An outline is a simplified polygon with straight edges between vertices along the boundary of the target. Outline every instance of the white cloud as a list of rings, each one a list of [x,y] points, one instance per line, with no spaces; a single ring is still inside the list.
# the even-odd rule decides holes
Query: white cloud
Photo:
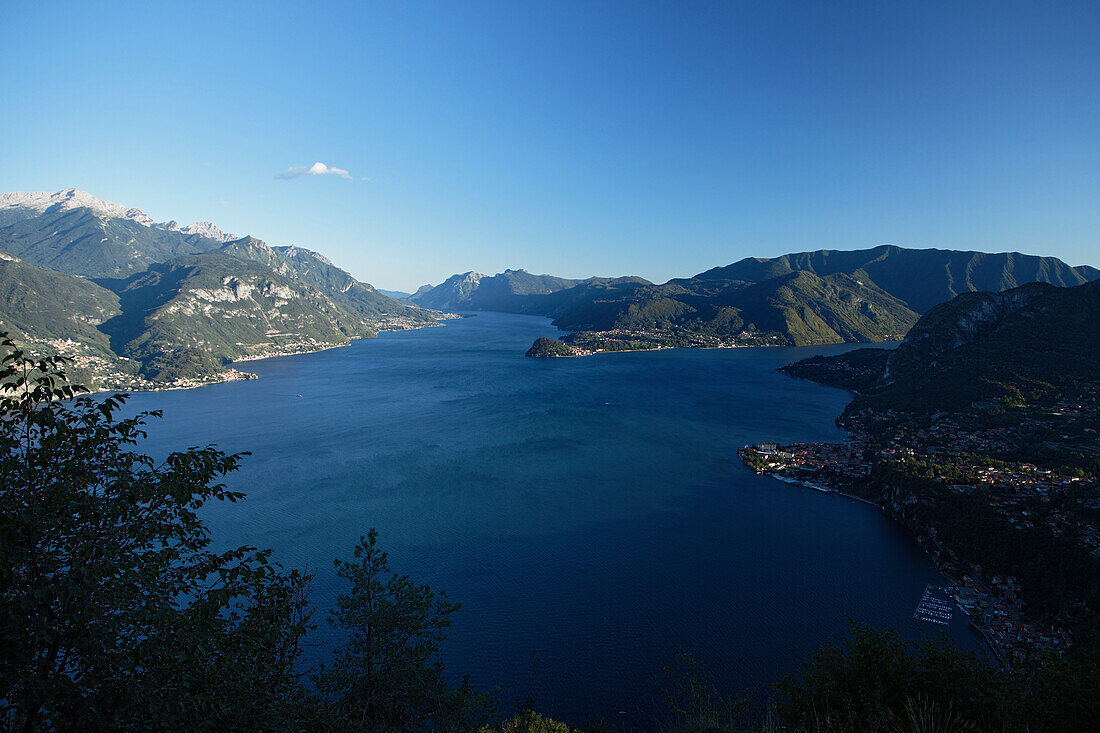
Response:
[[[312,176],[333,175],[350,180],[352,177],[348,170],[335,167],[331,167],[321,162],[317,162],[310,166],[293,166],[275,176],[280,179],[291,179],[303,176]]]

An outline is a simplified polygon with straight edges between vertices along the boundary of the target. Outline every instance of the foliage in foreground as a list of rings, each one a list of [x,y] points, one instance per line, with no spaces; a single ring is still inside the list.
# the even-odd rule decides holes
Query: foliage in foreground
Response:
[[[781,698],[778,708],[779,718],[794,729],[851,731],[899,729],[904,721],[924,719],[935,723],[934,729],[1016,730],[1023,725],[1019,703],[1025,691],[1016,680],[999,672],[981,655],[962,652],[944,636],[926,637],[917,644],[905,643],[896,630],[884,630],[853,624],[843,647],[829,643],[813,654],[798,675],[786,675],[776,686]]]
[[[65,404],[78,390],[68,385],[58,360],[30,361],[6,338],[0,380],[6,387],[0,400],[0,592],[0,725],[20,729],[125,728],[221,729],[247,718],[264,728],[292,728],[301,710],[302,690],[294,667],[310,617],[306,597],[310,578],[270,562],[268,552],[249,547],[213,553],[209,533],[195,512],[208,500],[237,500],[219,479],[236,469],[240,457],[205,447],[174,453],[159,463],[132,450],[152,412],[118,420],[122,395],[96,402],[83,396]]]
[[[377,546],[377,532],[373,529],[354,547],[354,562],[336,560],[338,576],[350,582],[351,592],[339,597],[330,622],[348,633],[348,641],[336,654],[332,669],[322,669],[316,685],[329,702],[330,724],[342,730],[371,730],[404,731],[432,727],[453,730],[472,730],[489,719],[494,712],[491,697],[472,691],[467,681],[457,688],[445,684],[442,664],[436,660],[439,645],[459,604],[449,602],[445,593],[434,593],[428,586],[415,584],[407,575],[394,575],[389,566],[388,555]]]
[[[1000,673],[983,655],[962,651],[944,636],[928,637],[917,643],[903,641],[897,630],[875,628],[853,623],[842,645],[828,643],[809,657],[798,674],[785,676],[774,685],[775,699],[765,711],[750,712],[744,699],[722,697],[708,675],[690,657],[684,656],[665,675],[671,683],[666,691],[667,713],[658,733],[736,733],[743,730],[764,733],[900,733],[1059,732],[1093,730],[1100,715],[1100,644],[1094,644],[1068,659],[1054,660],[1030,681]],[[613,728],[598,723],[576,728],[528,711],[482,733],[610,733]]]

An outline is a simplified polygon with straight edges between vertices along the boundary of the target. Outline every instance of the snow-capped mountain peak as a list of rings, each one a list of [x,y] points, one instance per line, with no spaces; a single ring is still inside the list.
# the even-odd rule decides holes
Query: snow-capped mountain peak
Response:
[[[206,237],[224,243],[238,239],[236,235],[224,232],[211,222],[203,221],[180,227],[173,221],[159,224],[139,209],[118,204],[100,199],[80,189],[70,188],[55,193],[43,192],[13,192],[0,194],[0,212],[7,210],[21,210],[32,211],[39,214],[48,210],[65,211],[80,208],[88,209],[100,217],[130,220],[145,226]]]
[[[141,210],[99,199],[80,189],[72,188],[53,193],[43,192],[16,192],[0,194],[0,209],[28,209],[41,213],[54,208],[62,211],[80,208],[86,208],[103,217],[129,219],[150,227],[156,223]]]

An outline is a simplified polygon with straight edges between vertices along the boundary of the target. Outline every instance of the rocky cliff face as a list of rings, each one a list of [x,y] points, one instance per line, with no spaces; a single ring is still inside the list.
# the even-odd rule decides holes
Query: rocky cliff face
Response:
[[[481,273],[471,271],[465,273],[453,275],[440,285],[425,291],[422,287],[411,299],[422,307],[443,310],[460,309],[469,304],[474,293],[486,276]]]
[[[211,239],[218,242],[227,243],[239,239],[236,235],[224,232],[210,221],[202,221],[179,227],[175,221],[171,221],[165,224],[156,225],[159,227],[169,231],[178,231],[186,235],[194,235]]]
[[[999,292],[966,293],[936,307],[923,316],[909,332],[903,342],[889,357],[879,385],[886,386],[922,367],[934,367],[938,357],[952,350],[980,339],[1008,317],[1051,292],[1055,287],[1042,283],[1032,283],[1009,291]]]

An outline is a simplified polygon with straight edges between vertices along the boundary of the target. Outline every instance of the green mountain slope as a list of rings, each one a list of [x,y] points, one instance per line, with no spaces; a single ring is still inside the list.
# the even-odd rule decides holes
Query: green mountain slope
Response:
[[[84,383],[97,387],[143,388],[173,384],[180,386],[242,375],[224,372],[227,360],[308,351],[347,343],[350,339],[376,335],[376,331],[418,327],[433,323],[440,314],[393,300],[349,275],[319,254],[294,247],[272,248],[252,237],[234,239],[207,221],[180,228],[175,222],[158,224],[138,209],[104,201],[76,188],[52,193],[0,193],[0,238],[18,258],[0,254],[0,326],[42,353],[61,353],[75,359]]]
[[[871,250],[806,252],[769,259],[751,258],[686,279],[674,279],[663,285],[633,284],[601,297],[572,299],[567,306],[540,311],[563,329],[577,332],[565,340],[599,350],[602,341],[620,349],[623,338],[648,349],[657,346],[711,346],[771,343],[799,345],[848,342],[873,342],[901,338],[917,320],[919,313],[959,293],[983,289],[1000,290],[1028,282],[1048,282],[1062,286],[1078,285],[1100,277],[1100,271],[1087,267],[1072,268],[1056,259],[1008,253],[992,254],[938,250],[910,250],[885,245]]]
[[[893,409],[916,413],[963,410],[975,404],[1028,404],[1051,399],[1077,399],[1100,390],[1100,280],[1067,289],[1038,282],[1000,293],[966,293],[938,306],[922,317],[895,351],[859,350],[832,357],[814,357],[783,368],[784,373],[861,392],[845,411],[846,417],[867,410]]]
[[[82,278],[37,267],[0,253],[0,331],[7,332],[19,346],[35,356],[62,355],[69,359],[66,370],[76,382],[90,386],[98,386],[108,377],[113,383],[128,379],[137,371],[137,364],[118,357],[111,349],[109,338],[98,326],[120,314],[120,303],[116,294]]]
[[[687,281],[674,281],[661,286],[627,283],[598,299],[579,299],[553,313],[557,326],[572,331],[603,332],[629,331],[648,336],[656,345],[727,345],[738,341],[754,343],[768,342],[799,345],[853,341],[875,341],[900,338],[917,319],[917,314],[892,295],[870,283],[842,273],[820,277],[810,272],[792,272],[757,283],[710,282],[708,288],[699,288]]]
[[[318,253],[294,246],[272,247],[251,236],[225,243],[218,251],[222,254],[263,264],[281,276],[299,280],[327,296],[340,307],[363,318],[376,329],[398,326],[409,327],[435,322],[434,313],[401,303],[377,291],[373,286],[359,281]]]
[[[340,308],[325,295],[294,277],[281,275],[265,265],[218,252],[178,258],[123,281],[110,283],[118,293],[123,313],[103,324],[102,330],[110,335],[112,348],[120,354],[140,361],[142,374],[151,379],[160,380],[200,375],[218,369],[225,360],[313,350],[347,343],[350,339],[375,335],[365,320]]]
[[[38,341],[60,341],[71,340],[89,347],[90,351],[101,357],[111,357],[108,337],[98,329],[98,325],[120,313],[119,300],[114,293],[86,280],[30,265],[0,252],[0,329],[23,341],[29,338]]]
[[[95,278],[124,277],[143,270],[153,263],[165,261],[174,257],[213,250],[221,246],[220,242],[205,237],[151,227],[132,220],[105,217],[86,207],[64,210],[51,210],[0,228],[0,248],[29,263],[61,272]]]
[[[1045,282],[1064,287],[1082,284],[1100,277],[1100,271],[1088,266],[1070,267],[1057,258],[1009,253],[990,253],[929,249],[918,250],[885,245],[871,249],[850,251],[823,250],[785,255],[772,259],[749,258],[725,267],[712,269],[683,282],[691,289],[704,291],[714,283],[759,282],[793,272],[805,271],[820,275],[847,274],[869,280],[919,313],[964,292],[1006,290],[1031,282]]]
[[[378,327],[399,328],[418,326],[434,321],[435,313],[394,303],[393,313],[382,310],[392,301],[360,283],[344,282],[338,295],[354,307],[346,308],[302,280],[287,258],[257,240],[237,240],[221,251],[176,258],[125,279],[102,279],[97,282],[31,265],[0,253],[0,327],[36,353],[63,354],[72,360],[70,370],[84,383],[94,387],[148,387],[184,380],[210,380],[222,373],[228,360],[301,352],[347,344],[350,339],[374,336]],[[254,259],[243,257],[247,249]]]

